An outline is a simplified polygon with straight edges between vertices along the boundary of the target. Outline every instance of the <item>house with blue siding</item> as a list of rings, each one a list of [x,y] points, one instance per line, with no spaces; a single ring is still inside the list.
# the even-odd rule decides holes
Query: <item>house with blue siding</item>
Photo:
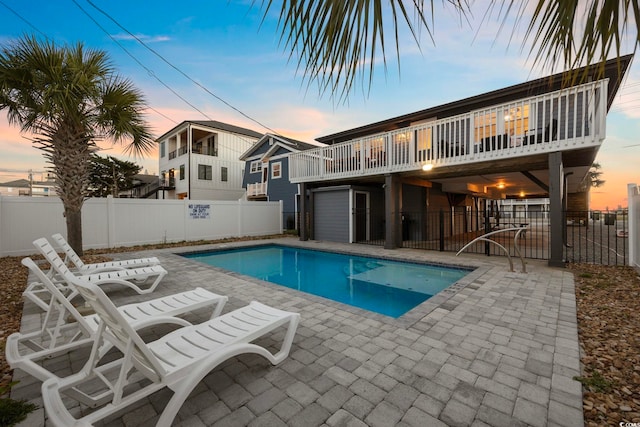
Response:
[[[240,160],[245,162],[243,181],[243,186],[246,190],[247,200],[282,201],[283,207],[283,217],[285,229],[294,229],[298,210],[299,185],[289,182],[289,155],[320,146],[325,144],[311,144],[279,135],[267,133],[250,148],[240,156]]]

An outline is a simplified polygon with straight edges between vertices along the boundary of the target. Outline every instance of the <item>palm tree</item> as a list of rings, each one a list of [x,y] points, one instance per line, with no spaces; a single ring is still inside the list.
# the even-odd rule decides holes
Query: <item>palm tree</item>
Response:
[[[116,75],[105,52],[87,49],[80,43],[73,46],[57,46],[52,42],[41,42],[32,36],[26,36],[1,48],[0,53],[0,110],[6,109],[9,123],[21,126],[21,131],[33,134],[32,141],[43,153],[56,179],[56,189],[63,204],[69,242],[76,252],[82,255],[82,232],[81,209],[87,194],[88,177],[91,154],[97,150],[97,141],[108,139],[121,144],[130,140],[124,150],[139,156],[146,153],[153,147],[153,140],[141,112],[144,106],[142,94],[128,81]]]
[[[419,46],[419,33],[423,28],[433,40],[431,29],[434,21],[434,1],[414,0],[408,2],[401,0],[284,0],[280,7],[279,28],[281,32],[281,41],[292,57],[298,54],[297,63],[308,83],[317,82],[321,94],[328,91],[331,95],[345,100],[360,77],[371,85],[375,61],[381,58],[386,67],[389,42],[387,34],[391,32],[397,55],[399,42],[398,31],[401,25],[407,27]],[[624,42],[632,37],[634,51],[640,41],[640,8],[637,0],[490,0],[488,10],[480,11],[480,15],[496,13],[506,23],[511,17],[517,25],[526,25],[524,44],[530,44],[530,53],[536,64],[548,67],[561,65],[567,70],[607,59],[613,54],[619,58]],[[443,2],[457,11],[463,19],[472,15],[473,2],[466,0],[448,0]],[[262,3],[265,16],[273,6],[273,0],[267,0]],[[585,78],[586,76],[567,75],[573,80]]]

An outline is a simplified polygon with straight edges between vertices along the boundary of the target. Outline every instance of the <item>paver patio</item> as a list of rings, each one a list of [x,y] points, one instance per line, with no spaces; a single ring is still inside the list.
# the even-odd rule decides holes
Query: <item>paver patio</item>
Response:
[[[141,296],[115,285],[109,295],[119,304],[173,293],[199,286],[230,297],[224,313],[255,300],[280,308],[298,312],[303,316],[288,360],[275,367],[256,355],[242,355],[220,365],[195,390],[176,417],[176,425],[189,426],[435,426],[583,426],[581,384],[572,378],[579,374],[579,349],[573,276],[568,270],[549,268],[544,261],[528,261],[527,273],[509,272],[505,257],[490,257],[405,249],[389,251],[378,247],[282,239],[284,243],[307,248],[478,267],[456,285],[398,319],[394,319],[221,270],[181,257],[175,253],[226,247],[254,245],[254,241],[148,251],[132,254],[118,254],[114,257],[158,256],[169,273],[153,295]],[[161,409],[172,393],[165,389],[103,424],[110,426],[153,426]],[[14,378],[21,381],[13,390],[12,396],[41,403],[39,382],[16,370]],[[62,374],[80,369],[84,355],[76,352],[46,361],[48,368]],[[42,319],[35,306],[26,304],[22,324],[23,331],[36,327]],[[40,409],[21,425],[47,425],[44,410]],[[190,320],[204,320],[206,313],[197,313]]]

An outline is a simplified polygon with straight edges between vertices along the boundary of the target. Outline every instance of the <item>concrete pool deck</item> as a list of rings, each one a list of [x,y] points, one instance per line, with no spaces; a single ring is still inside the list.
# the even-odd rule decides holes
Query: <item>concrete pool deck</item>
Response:
[[[157,255],[169,273],[153,294],[141,296],[130,290],[114,286],[109,294],[118,305],[169,294],[199,286],[229,297],[224,313],[255,300],[301,314],[301,321],[289,357],[277,367],[256,355],[242,355],[221,364],[196,388],[177,416],[174,425],[187,426],[500,426],[583,426],[582,386],[572,378],[580,374],[579,348],[573,275],[569,271],[548,267],[544,261],[527,260],[527,273],[510,272],[507,258],[464,255],[409,249],[385,250],[379,247],[287,239],[260,241],[260,243],[284,243],[306,248],[453,265],[477,267],[468,276],[397,320],[236,274],[230,274],[180,256],[175,253],[255,245],[257,241],[186,247],[113,255],[118,258]],[[109,426],[151,426],[172,393],[164,389],[103,423]],[[13,379],[22,381],[12,389],[12,398],[23,398],[41,404],[40,382],[17,370]],[[64,375],[81,367],[84,355],[78,351],[46,361],[48,368]],[[26,303],[21,330],[30,330],[38,326],[42,318],[35,306]],[[48,425],[42,408],[25,420],[23,426]],[[191,320],[204,320],[206,313],[200,313]]]

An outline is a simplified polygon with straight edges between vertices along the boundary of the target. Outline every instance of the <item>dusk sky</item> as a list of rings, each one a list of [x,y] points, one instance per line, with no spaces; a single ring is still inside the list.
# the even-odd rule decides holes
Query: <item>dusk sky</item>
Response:
[[[314,86],[307,87],[289,54],[279,42],[276,12],[263,19],[263,13],[252,1],[214,0],[179,3],[162,0],[152,2],[81,0],[34,1],[0,0],[0,44],[4,45],[25,34],[33,34],[42,39],[48,38],[61,45],[83,42],[86,47],[107,51],[119,75],[131,79],[144,94],[148,105],[147,119],[157,137],[184,120],[215,120],[246,127],[261,132],[274,130],[283,135],[310,142],[318,137],[480,94],[547,75],[557,70],[535,69],[520,46],[524,28],[512,32],[512,24],[499,32],[500,23],[496,17],[484,17],[487,0],[474,2],[474,17],[465,23],[451,10],[437,10],[433,43],[423,31],[420,50],[406,31],[400,34],[400,71],[393,50],[388,55],[386,72],[381,59],[376,64],[371,90],[361,89],[352,93],[347,103],[337,103],[327,94],[321,97]],[[596,160],[601,164],[605,186],[592,190],[591,209],[627,207],[627,183],[640,183],[640,68],[634,63],[608,116],[607,137]],[[43,171],[46,166],[41,153],[17,127],[8,125],[5,111],[0,111],[0,182],[27,177],[27,170]],[[120,147],[105,143],[100,155],[114,155],[140,164],[147,173],[158,174],[157,150],[144,159],[122,156]],[[160,55],[161,59],[127,33],[133,34]],[[195,80],[211,94],[189,80]]]

